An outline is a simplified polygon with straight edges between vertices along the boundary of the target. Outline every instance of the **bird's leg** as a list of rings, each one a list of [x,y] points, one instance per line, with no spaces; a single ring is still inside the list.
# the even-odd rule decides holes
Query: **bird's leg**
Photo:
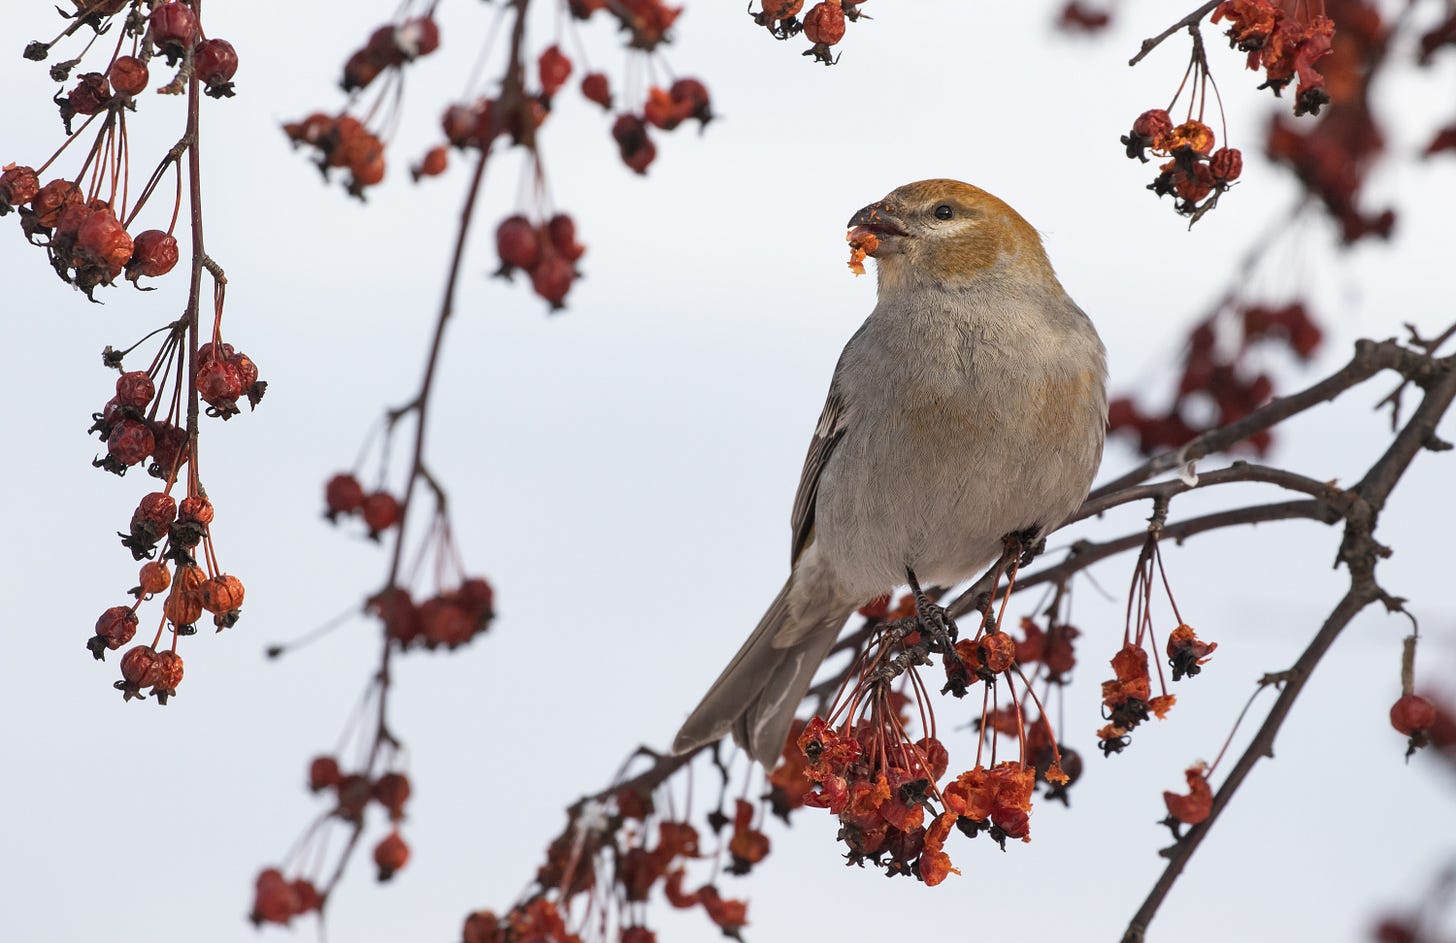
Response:
[[[915,600],[917,621],[921,629],[935,645],[936,650],[945,653],[953,652],[955,640],[958,636],[958,628],[954,619],[946,609],[932,601],[923,591],[912,568],[907,566],[906,571],[910,587]]]

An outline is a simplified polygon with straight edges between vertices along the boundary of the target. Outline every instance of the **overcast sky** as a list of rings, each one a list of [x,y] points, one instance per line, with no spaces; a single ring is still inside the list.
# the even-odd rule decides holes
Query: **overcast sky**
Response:
[[[1126,3],[1112,32],[1090,43],[1051,33],[1049,4],[871,3],[878,20],[852,27],[837,69],[818,68],[754,28],[739,4],[690,4],[668,56],[677,73],[706,79],[722,121],[658,137],[659,158],[644,181],[620,166],[602,114],[567,92],[542,135],[554,195],[589,248],[567,313],[551,318],[527,289],[490,279],[493,223],[514,208],[519,162],[505,154],[491,165],[433,413],[430,465],[448,487],[464,560],[496,585],[499,617],[490,635],[454,655],[410,654],[399,661],[394,728],[408,742],[415,795],[404,833],[416,856],[390,887],[376,888],[364,853],[331,905],[334,941],[453,940],[470,909],[506,907],[528,881],[571,799],[602,786],[637,742],[663,745],[771,599],[787,571],[789,508],[804,450],[840,347],[874,305],[874,279],[848,275],[842,225],[853,211],[910,179],[956,176],[1000,194],[1042,231],[1058,275],[1104,334],[1116,389],[1166,390],[1181,333],[1234,272],[1237,256],[1295,197],[1287,176],[1248,154],[1243,184],[1192,232],[1143,187],[1151,173],[1123,156],[1117,137],[1142,110],[1166,103],[1187,59],[1179,40],[1128,71],[1126,57],[1188,4]],[[185,640],[186,681],[169,707],[123,702],[83,645],[97,614],[133,585],[136,567],[115,537],[151,479],[97,472],[86,428],[114,382],[97,355],[175,317],[186,297],[181,270],[148,295],[113,288],[96,307],[60,282],[8,217],[0,250],[5,296],[9,538],[3,553],[8,765],[0,781],[0,937],[17,941],[255,940],[245,917],[256,870],[279,860],[321,805],[302,788],[308,758],[331,749],[376,657],[376,628],[363,620],[277,664],[261,653],[354,606],[382,580],[384,551],[319,519],[324,479],[349,465],[380,409],[406,401],[417,383],[466,174],[411,186],[402,169],[437,138],[437,113],[463,85],[490,11],[478,4],[445,4],[441,53],[412,70],[389,180],[361,207],[289,150],[277,124],[336,104],[339,64],[393,6],[211,2],[206,25],[239,49],[238,98],[205,105],[207,247],[228,273],[227,337],[256,360],[271,388],[259,412],[205,427],[203,467],[223,566],[246,581],[245,619],[231,632]],[[1178,688],[1178,707],[1112,760],[1095,757],[1098,687],[1117,644],[1130,557],[1102,564],[1076,594],[1081,663],[1067,701],[1068,741],[1090,760],[1070,809],[1036,806],[1032,842],[1000,851],[955,837],[947,849],[964,873],[934,889],[842,867],[829,815],[801,813],[757,873],[724,889],[751,898],[749,940],[1013,931],[1039,938],[1115,940],[1160,870],[1162,789],[1181,788],[1185,766],[1214,755],[1257,677],[1291,664],[1346,582],[1331,568],[1339,531],[1302,521],[1198,539],[1164,554],[1185,617],[1220,648],[1202,675]],[[1397,694],[1402,620],[1370,611],[1349,627],[1289,717],[1273,763],[1262,763],[1190,865],[1154,925],[1153,939],[1364,939],[1377,908],[1413,899],[1456,850],[1451,772],[1423,755],[1408,763],[1385,714]],[[1355,337],[1396,335],[1407,320],[1434,334],[1452,318],[1451,165],[1412,161],[1430,128],[1449,120],[1452,61],[1424,75],[1393,77],[1379,95],[1404,117],[1370,200],[1401,199],[1400,240],[1326,259],[1327,227],[1314,225],[1257,282],[1276,301],[1300,284],[1313,291],[1331,337],[1311,373],[1270,360],[1294,385],[1344,361]],[[1386,511],[1379,536],[1396,551],[1379,576],[1422,620],[1421,677],[1450,677],[1456,661],[1449,568],[1451,456],[1422,455]],[[1291,424],[1272,458],[1316,478],[1351,482],[1384,447],[1383,382]],[[44,66],[20,60],[22,42],[56,28],[47,4],[10,15],[0,159],[38,165],[60,135]],[[1234,145],[1252,146],[1271,102],[1210,33]],[[142,168],[180,134],[183,104],[148,95],[133,123],[132,158]],[[665,942],[716,939],[701,915],[672,915],[653,912]],[[616,39],[599,23],[584,31],[596,65],[620,76]],[[1076,531],[1107,537],[1137,527],[1137,510]],[[942,725],[968,722],[968,706],[943,703]],[[1104,476],[1134,459],[1110,447]],[[1180,499],[1174,517],[1214,505]],[[1218,500],[1263,499],[1253,487]]]

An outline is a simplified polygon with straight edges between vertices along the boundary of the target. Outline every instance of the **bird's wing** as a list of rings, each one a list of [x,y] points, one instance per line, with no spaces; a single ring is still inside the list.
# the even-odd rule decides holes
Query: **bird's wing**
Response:
[[[795,562],[812,540],[815,514],[815,506],[820,478],[835,448],[847,428],[847,407],[838,383],[838,375],[844,361],[843,354],[808,451],[794,502],[791,521],[792,531],[791,562]]]

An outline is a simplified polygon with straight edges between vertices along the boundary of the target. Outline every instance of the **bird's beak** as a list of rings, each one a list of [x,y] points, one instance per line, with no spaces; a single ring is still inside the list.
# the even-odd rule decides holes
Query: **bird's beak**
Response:
[[[879,237],[890,236],[906,236],[908,231],[901,219],[896,214],[891,204],[883,200],[864,207],[853,215],[847,224],[849,228],[863,228]]]

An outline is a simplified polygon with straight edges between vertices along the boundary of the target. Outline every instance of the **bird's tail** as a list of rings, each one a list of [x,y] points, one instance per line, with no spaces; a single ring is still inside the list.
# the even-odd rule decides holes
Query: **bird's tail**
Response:
[[[822,608],[813,617],[795,616],[789,598],[795,582],[792,575],[750,636],[681,727],[674,741],[674,751],[681,754],[732,732],[735,741],[767,769],[774,767],[781,753],[798,706],[808,692],[814,674],[831,649],[853,607],[833,608],[826,618]]]

